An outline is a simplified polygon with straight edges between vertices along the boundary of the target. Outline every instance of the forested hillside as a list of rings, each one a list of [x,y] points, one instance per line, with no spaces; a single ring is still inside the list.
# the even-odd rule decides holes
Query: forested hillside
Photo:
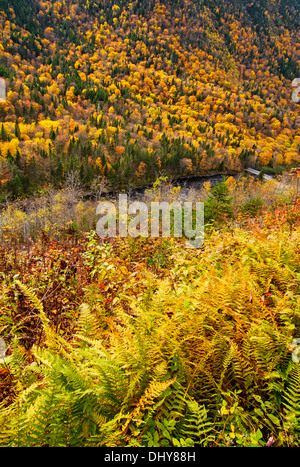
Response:
[[[246,165],[282,169],[299,163],[299,105],[292,100],[292,80],[300,75],[299,67],[300,51],[298,28],[299,22],[299,0],[285,1],[260,0],[255,2],[222,0],[180,1],[47,1],[31,0],[27,2],[0,0],[0,74],[7,79],[8,92],[6,103],[0,103],[1,196],[14,198],[50,184],[55,187],[62,186],[69,171],[78,171],[83,185],[88,189],[104,176],[113,188],[122,188],[152,182],[161,174],[172,176],[198,174],[216,171],[239,171]]]
[[[300,447],[300,132],[299,103],[291,96],[300,77],[299,0],[137,0],[133,1],[87,0],[0,0],[0,75],[7,83],[7,98],[0,103],[0,447],[102,447],[117,452],[119,448],[164,449],[169,446],[178,456],[172,460],[184,461],[189,446],[199,457],[198,447]],[[152,202],[164,202],[163,208],[176,201],[204,202],[204,243],[187,249],[185,239],[175,235],[175,228],[195,223],[195,208],[177,223],[169,210],[169,235],[150,236],[101,236],[96,228],[99,200],[111,201],[125,188],[130,202],[137,196],[139,185],[143,207],[152,208]],[[173,178],[184,180],[193,175],[206,175],[205,182],[190,189],[175,184]],[[127,227],[129,217],[119,208],[115,218]],[[247,167],[262,170],[257,178],[242,169]],[[161,235],[164,219],[156,227]]]

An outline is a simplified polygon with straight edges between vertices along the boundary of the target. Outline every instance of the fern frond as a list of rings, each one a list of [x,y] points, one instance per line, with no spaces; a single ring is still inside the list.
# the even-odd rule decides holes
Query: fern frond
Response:
[[[207,446],[211,442],[213,438],[212,434],[213,426],[212,422],[208,418],[207,411],[204,405],[200,406],[195,400],[190,400],[186,401],[187,407],[186,413],[183,419],[182,419],[178,428],[178,437],[188,438],[192,439],[196,444],[203,446]]]
[[[293,363],[290,372],[289,371],[287,385],[282,396],[282,403],[285,409],[285,419],[287,420],[294,419],[297,423],[297,429],[300,430],[300,365],[297,363]]]
[[[34,305],[34,309],[36,310],[39,315],[40,318],[47,337],[50,341],[54,339],[54,334],[49,324],[49,320],[48,320],[44,311],[42,302],[39,300],[32,288],[25,285],[20,281],[16,279],[15,282],[16,285],[23,295],[28,298],[29,301]]]
[[[250,338],[251,345],[253,350],[252,355],[258,368],[262,371],[268,373],[277,367],[279,363],[286,354],[287,352],[286,337],[273,326],[268,323],[263,323],[260,327],[254,326],[252,330],[252,334]]]
[[[80,307],[80,311],[78,319],[78,328],[79,328],[78,332],[83,336],[90,339],[94,339],[98,336],[99,332],[99,324],[96,318],[92,312],[90,310],[89,306],[86,304],[82,304]]]
[[[25,285],[20,281],[16,278],[15,283],[24,296],[25,296],[30,300],[37,312],[43,315],[43,307],[42,303],[37,297],[32,288]],[[44,314],[43,318],[47,321],[47,319]]]
[[[154,399],[159,398],[163,392],[175,382],[175,378],[170,380],[166,381],[159,382],[161,381],[152,381],[141,398],[139,400],[135,408],[131,414],[125,425],[123,426],[122,431],[126,430],[126,429],[129,424],[131,420],[135,420],[139,418],[141,413],[142,413],[148,408],[154,404]]]

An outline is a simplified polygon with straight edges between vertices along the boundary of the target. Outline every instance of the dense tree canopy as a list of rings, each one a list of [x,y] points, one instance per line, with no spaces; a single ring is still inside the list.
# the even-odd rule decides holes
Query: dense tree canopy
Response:
[[[97,177],[107,177],[111,185],[119,188],[153,181],[163,173],[171,176],[197,174],[214,171],[240,171],[245,165],[277,167],[299,164],[299,105],[292,100],[292,80],[299,75],[300,43],[297,33],[299,22],[299,0],[275,2],[271,0],[247,1],[210,0],[192,1],[119,1],[65,0],[61,2],[33,0],[27,2],[0,0],[0,75],[7,79],[7,103],[0,103],[0,120],[2,124],[0,139],[0,176],[2,195],[15,196],[49,184],[60,186],[71,169],[79,170],[83,184],[88,188]],[[34,163],[39,170],[31,170]]]

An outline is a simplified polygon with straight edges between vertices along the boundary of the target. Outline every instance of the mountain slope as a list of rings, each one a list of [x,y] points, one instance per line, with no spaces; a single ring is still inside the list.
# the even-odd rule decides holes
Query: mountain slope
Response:
[[[0,72],[8,81],[7,103],[0,103],[0,143],[1,163],[0,174],[2,197],[22,195],[49,184],[60,186],[70,171],[76,171],[86,189],[105,176],[112,187],[119,188],[146,183],[163,174],[172,176],[197,174],[213,171],[239,171],[246,165],[279,169],[299,164],[299,105],[292,100],[292,80],[300,75],[300,46],[298,35],[300,0],[285,1],[261,0],[256,2],[219,0],[185,1],[78,1],[68,0],[61,2],[32,0],[28,2],[0,0]]]

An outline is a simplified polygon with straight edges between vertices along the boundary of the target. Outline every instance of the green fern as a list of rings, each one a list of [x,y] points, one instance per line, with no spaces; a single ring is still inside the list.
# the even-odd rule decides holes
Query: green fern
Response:
[[[207,411],[204,405],[200,406],[195,400],[187,400],[186,405],[186,412],[176,427],[176,432],[177,438],[186,440],[187,439],[192,440],[193,445],[197,445],[206,446],[212,442],[213,438],[213,423],[209,420]]]
[[[300,367],[299,363],[292,363],[288,376],[285,389],[282,395],[282,404],[284,408],[284,416],[285,424],[287,427],[290,423],[292,425],[294,430],[300,431]]]

